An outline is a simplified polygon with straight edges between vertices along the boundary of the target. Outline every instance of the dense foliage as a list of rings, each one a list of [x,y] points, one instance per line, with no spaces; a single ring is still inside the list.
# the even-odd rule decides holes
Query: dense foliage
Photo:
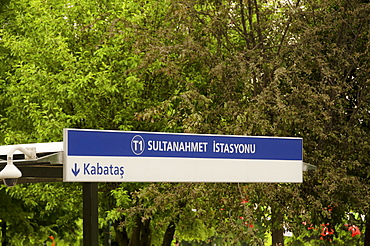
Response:
[[[111,226],[112,239],[121,245],[169,245],[173,240],[181,242],[197,240],[258,245],[266,243],[265,233],[272,233],[272,244],[283,243],[284,228],[293,232],[294,237],[288,240],[292,245],[325,244],[333,240],[336,245],[357,245],[361,241],[370,246],[369,174],[370,148],[369,142],[370,122],[370,61],[369,50],[370,2],[363,0],[238,0],[234,1],[212,0],[155,1],[81,0],[9,0],[0,2],[0,144],[62,141],[62,128],[80,128],[250,135],[303,137],[304,143],[304,160],[319,168],[305,174],[303,184],[142,184],[116,183],[101,184],[100,228]],[[29,244],[42,241],[51,233],[60,238],[76,238],[79,202],[80,187],[76,185],[56,184],[28,184],[11,189],[0,188],[0,224],[3,239],[15,244],[15,240],[29,239]],[[347,232],[358,226],[362,236]]]

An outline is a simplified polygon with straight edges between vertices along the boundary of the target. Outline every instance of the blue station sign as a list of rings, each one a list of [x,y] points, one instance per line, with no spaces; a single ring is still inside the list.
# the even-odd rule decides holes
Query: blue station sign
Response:
[[[193,134],[116,131],[64,129],[64,145],[66,163],[64,173],[64,180],[78,182],[107,182],[111,181],[118,182],[212,182],[302,182],[302,138],[263,137]]]

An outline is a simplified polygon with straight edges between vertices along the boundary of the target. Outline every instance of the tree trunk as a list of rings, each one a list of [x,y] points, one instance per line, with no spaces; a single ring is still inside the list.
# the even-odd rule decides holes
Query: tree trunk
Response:
[[[123,231],[120,231],[119,228],[119,221],[117,221],[113,223],[113,225],[115,232],[116,236],[115,238],[116,244],[117,242],[119,246],[128,246],[129,242],[128,236],[125,228],[123,228]]]
[[[143,223],[140,215],[137,215],[136,222],[136,226],[134,227],[129,241],[129,245],[127,246],[150,246],[151,241],[150,234],[150,221],[149,219],[144,221],[144,223]]]
[[[162,246],[171,246],[171,243],[174,237],[175,232],[176,228],[176,226],[174,222],[175,221],[171,221],[168,226],[165,232],[163,241]]]
[[[284,235],[283,220],[283,213],[282,215],[280,209],[273,207],[271,208],[271,212],[272,232],[272,246],[284,246],[284,238],[283,233]]]
[[[365,233],[364,246],[370,246],[370,214],[369,212],[366,216],[366,226]]]
[[[140,216],[137,215],[136,222],[136,226],[132,229],[132,233],[130,239],[129,246],[140,246],[140,236],[141,224],[142,224]]]
[[[6,234],[7,227],[6,222],[3,221],[1,224],[2,241],[2,246],[7,246],[8,244],[8,242]]]
[[[141,234],[141,239],[140,237],[141,245],[144,246],[150,246],[151,244],[151,238],[150,223],[150,219],[146,219],[143,223],[142,221]]]
[[[284,239],[283,237],[284,229],[273,229],[272,232],[272,245],[275,246],[284,246]]]

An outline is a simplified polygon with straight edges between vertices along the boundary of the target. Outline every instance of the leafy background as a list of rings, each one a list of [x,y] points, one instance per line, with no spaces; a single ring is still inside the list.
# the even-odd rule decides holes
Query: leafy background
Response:
[[[0,142],[4,145],[37,142],[62,141],[62,128],[129,130],[298,137],[304,138],[304,161],[317,166],[318,170],[305,173],[303,184],[192,184],[140,183],[100,184],[100,228],[110,227],[111,239],[121,245],[167,245],[177,240],[183,245],[199,242],[232,245],[258,245],[284,243],[283,233],[285,228],[293,232],[293,237],[284,240],[287,245],[321,245],[334,243],[338,245],[370,245],[369,198],[369,120],[370,116],[369,69],[369,2],[365,0],[242,0],[238,1],[208,0],[158,1],[78,0],[4,0],[0,4]],[[81,238],[81,188],[79,184],[22,184],[12,189],[0,188],[0,219],[2,245],[40,245],[50,234],[69,245]],[[363,234],[352,236],[345,224],[356,224]],[[322,224],[335,232],[322,237]],[[317,230],[309,229],[302,222],[312,225]],[[266,238],[271,234],[272,241]]]

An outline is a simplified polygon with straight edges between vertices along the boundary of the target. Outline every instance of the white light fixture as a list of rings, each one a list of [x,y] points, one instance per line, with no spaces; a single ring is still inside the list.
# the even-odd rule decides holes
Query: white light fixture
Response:
[[[28,148],[26,149],[20,146],[14,146],[13,148],[8,151],[7,158],[7,164],[4,169],[0,172],[0,179],[3,179],[4,184],[8,187],[12,187],[16,185],[18,178],[22,177],[22,173],[21,172],[13,163],[13,156],[14,152],[18,150],[22,152],[25,156],[25,159],[37,159],[35,148]]]
[[[22,175],[21,171],[12,163],[10,165],[9,162],[8,162],[4,169],[0,172],[0,179],[3,179],[4,184],[9,187],[12,187],[16,185],[18,178],[20,178]]]

